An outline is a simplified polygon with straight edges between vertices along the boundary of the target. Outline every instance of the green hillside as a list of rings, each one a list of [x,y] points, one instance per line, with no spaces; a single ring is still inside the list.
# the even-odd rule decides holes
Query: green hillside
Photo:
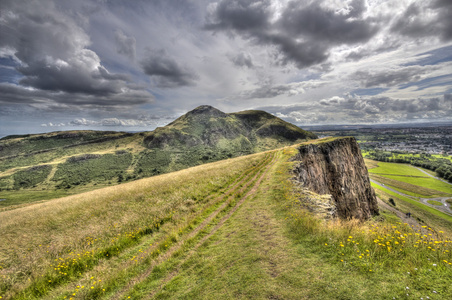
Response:
[[[452,247],[450,232],[438,232],[433,228],[408,225],[385,214],[367,222],[331,220],[327,221],[318,218],[303,208],[304,202],[314,195],[296,187],[291,180],[294,163],[290,159],[298,152],[294,146],[216,162],[67,197],[21,207],[15,206],[0,212],[0,228],[2,239],[0,246],[0,298],[5,299],[391,299],[451,299]]]
[[[312,134],[263,111],[249,111],[227,114],[209,106],[199,106],[166,126],[158,128],[151,132],[136,133],[89,131],[70,131],[20,136],[10,136],[0,140],[0,200],[0,207],[75,194],[128,181],[171,172],[202,164],[278,148],[317,137]]]

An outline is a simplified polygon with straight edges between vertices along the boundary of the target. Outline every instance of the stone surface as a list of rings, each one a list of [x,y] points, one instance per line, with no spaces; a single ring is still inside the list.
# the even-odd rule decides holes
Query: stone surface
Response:
[[[312,143],[303,145],[299,147],[299,153],[295,156],[294,160],[298,162],[294,170],[296,181],[300,182],[302,186],[318,194],[330,194],[336,206],[335,212],[336,216],[343,219],[349,219],[354,218],[362,220],[368,219],[373,215],[379,215],[376,196],[371,186],[366,167],[358,145],[354,137],[350,137],[322,140]]]

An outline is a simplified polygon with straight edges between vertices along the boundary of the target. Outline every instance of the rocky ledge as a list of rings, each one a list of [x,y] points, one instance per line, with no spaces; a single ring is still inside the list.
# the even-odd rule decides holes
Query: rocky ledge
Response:
[[[362,220],[369,219],[371,216],[379,214],[377,202],[375,194],[371,186],[366,167],[358,145],[354,137],[345,137],[343,138],[330,138],[319,140],[304,144],[299,147],[299,153],[293,158],[297,162],[294,170],[295,176],[295,180],[301,184],[304,188],[321,195],[330,195],[332,202],[331,214],[342,219],[349,219],[354,218]]]

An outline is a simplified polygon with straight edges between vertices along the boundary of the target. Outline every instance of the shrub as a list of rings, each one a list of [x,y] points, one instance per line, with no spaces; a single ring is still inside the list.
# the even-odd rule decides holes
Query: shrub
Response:
[[[52,167],[48,165],[43,165],[39,166],[35,166],[28,169],[16,172],[13,176],[14,182],[14,189],[27,188],[33,187],[38,184],[46,180],[52,169]]]

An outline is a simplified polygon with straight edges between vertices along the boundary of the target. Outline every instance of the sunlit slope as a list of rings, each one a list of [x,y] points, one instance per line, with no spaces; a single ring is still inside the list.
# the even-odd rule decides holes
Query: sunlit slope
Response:
[[[450,235],[426,229],[425,238],[415,235],[424,228],[412,228],[400,223],[387,223],[385,215],[366,223],[321,221],[304,208],[307,198],[315,197],[312,193],[307,194],[291,183],[293,161],[289,160],[296,152],[294,146],[282,149],[226,160],[90,192],[0,212],[0,229],[2,233],[0,247],[0,296],[6,299],[158,299],[166,298],[245,299],[381,299],[405,297],[407,286],[412,296],[421,297],[439,295],[445,299],[451,296]],[[427,244],[417,243],[424,238]],[[404,241],[396,238],[404,235]]]

